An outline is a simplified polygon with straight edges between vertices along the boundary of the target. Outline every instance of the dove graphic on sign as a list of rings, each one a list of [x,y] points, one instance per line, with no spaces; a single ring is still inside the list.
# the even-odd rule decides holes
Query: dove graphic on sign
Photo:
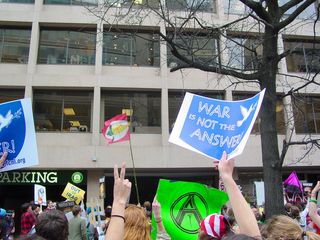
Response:
[[[0,113],[0,133],[3,128],[8,128],[8,127],[11,123],[14,118],[19,118],[22,112],[21,107],[15,114],[14,116],[11,112],[11,110],[8,111],[5,117],[3,117]]]
[[[257,105],[257,103],[254,104],[252,104],[249,109],[248,111],[245,107],[244,108],[241,104],[240,107],[241,113],[243,117],[243,119],[238,121],[237,122],[237,127],[243,126],[241,125],[247,120],[251,113],[252,112],[253,112]]]

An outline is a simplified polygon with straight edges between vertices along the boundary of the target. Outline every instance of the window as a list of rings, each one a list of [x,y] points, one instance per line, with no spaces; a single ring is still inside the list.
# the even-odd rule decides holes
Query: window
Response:
[[[105,113],[105,120],[109,119],[117,115],[125,112],[130,114],[129,121],[132,116],[131,123],[132,121],[131,132],[134,133],[152,133],[157,134],[161,133],[161,95],[160,91],[106,91],[102,94],[104,95]]]
[[[184,90],[176,91],[178,90],[170,90],[168,94],[169,115],[169,127],[170,133],[172,130],[177,117],[184,98],[186,91]],[[220,100],[224,99],[224,93],[222,92],[217,92],[199,91],[187,91],[199,95],[216,99],[220,99]]]
[[[36,130],[39,131],[57,131],[78,132],[82,131],[85,132],[90,131],[91,125],[91,118],[92,92],[84,91],[40,90],[35,90],[33,99],[34,105],[34,114]]]
[[[227,14],[246,14],[248,13],[252,10],[244,4],[238,0],[223,0],[224,8],[224,13]],[[316,16],[316,3],[313,3],[300,14],[299,14],[298,18],[305,19],[314,19]],[[298,4],[288,10],[285,14],[285,17],[289,15],[304,2],[302,2]],[[289,1],[287,0],[278,0],[279,6],[281,6]]]
[[[284,110],[284,107],[282,99],[279,95],[277,98],[276,107],[276,121],[277,133],[280,134],[284,134],[285,132]],[[241,100],[253,97],[256,94],[252,93],[244,93],[234,92],[233,95],[233,99],[234,101],[239,100]],[[257,118],[252,129],[251,133],[259,133],[260,131],[260,113],[257,117]]]
[[[320,97],[310,96],[297,96],[292,98],[293,107],[295,124],[296,133],[320,133]]]
[[[98,4],[98,0],[44,0],[44,4],[53,4],[70,5],[81,5],[79,6],[86,5],[84,6],[89,5],[96,5]]]
[[[13,101],[19,99],[23,99],[24,97],[24,89],[0,89],[0,103],[4,103],[9,101]]]
[[[134,7],[140,7],[155,8],[159,8],[159,0],[106,0],[105,2],[105,6],[110,7],[119,7],[117,8],[125,7],[129,7],[127,8]]]
[[[173,39],[175,46],[180,54],[195,62],[211,66],[216,66],[219,62],[218,48],[217,41],[217,37],[211,34],[207,35],[203,35],[203,33],[193,33],[195,34],[189,33],[180,33],[175,36],[174,37],[174,33],[168,33],[168,37]],[[171,48],[169,44],[167,44],[168,48],[167,55],[167,61],[168,67],[172,68],[177,66],[183,63],[181,60],[176,58],[171,52]]]
[[[240,1],[238,0],[223,0],[224,12],[226,14],[244,14],[248,12],[249,12],[249,10],[247,6]]]
[[[34,0],[0,0],[0,3],[34,3]]]
[[[177,11],[202,11],[207,12],[216,13],[216,1],[214,0],[166,0],[166,4],[168,9],[170,10]]]
[[[315,72],[320,71],[320,41],[314,42],[312,40],[308,40],[284,39],[284,47],[285,51],[290,50],[293,52],[286,57],[287,68],[288,72],[307,72],[311,73]]]
[[[27,29],[20,29],[4,28],[0,28],[0,62],[3,63],[22,63],[26,64],[28,62],[29,48],[30,42],[31,30]]]
[[[226,40],[226,48],[229,58],[227,65],[230,67],[240,70],[253,70],[257,69],[260,60],[262,55],[262,40],[255,38],[247,38],[249,37],[244,38],[239,36],[240,37],[232,37]]]
[[[118,65],[141,66],[151,66],[160,67],[160,52],[159,35],[156,33],[139,32],[135,33],[131,32],[104,32],[103,59],[103,65]]]
[[[38,56],[38,64],[66,64],[95,65],[95,55],[96,35],[96,31],[91,31],[87,32],[74,30],[62,30],[42,29],[40,33],[40,44]]]

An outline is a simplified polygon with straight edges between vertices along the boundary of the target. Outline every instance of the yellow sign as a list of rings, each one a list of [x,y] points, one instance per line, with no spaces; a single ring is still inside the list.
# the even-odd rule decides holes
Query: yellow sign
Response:
[[[122,109],[122,114],[126,114],[128,116],[132,116],[133,112],[133,109]]]
[[[85,191],[81,189],[76,186],[75,186],[70,183],[68,183],[65,188],[62,194],[62,196],[66,198],[68,200],[73,201],[77,204],[79,204],[82,198],[84,197]]]

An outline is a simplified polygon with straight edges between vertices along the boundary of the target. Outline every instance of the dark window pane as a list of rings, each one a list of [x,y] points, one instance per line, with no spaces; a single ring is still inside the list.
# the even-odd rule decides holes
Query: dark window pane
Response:
[[[105,120],[109,119],[121,113],[126,112],[132,113],[132,124],[131,133],[161,133],[161,93],[157,91],[125,91],[107,91],[103,93],[105,101]],[[130,115],[129,118],[130,121]]]
[[[123,33],[113,32],[104,32],[103,59],[103,65],[119,65],[142,66],[160,66],[160,54],[159,35],[154,33],[129,33],[121,32]]]
[[[254,38],[233,37],[226,40],[226,49],[229,57],[228,62],[226,65],[233,68],[241,70],[253,70],[257,69],[260,60],[262,56],[262,43],[260,39]]]
[[[40,44],[38,56],[38,63],[43,64],[70,64],[95,65],[95,52],[96,36],[95,32],[84,32],[72,30],[41,30],[40,37]]]
[[[24,89],[0,89],[0,103],[4,103],[6,102],[15,100],[24,98]]]
[[[306,96],[296,96],[292,98],[294,116],[296,133],[319,133],[320,131],[320,98],[318,97]]]
[[[169,91],[168,95],[169,115],[169,127],[170,133],[172,130],[177,117],[184,98],[185,94],[186,91],[177,91],[171,90],[173,91]],[[222,92],[216,92],[198,91],[187,91],[198,95],[199,95],[216,99],[220,99],[220,100],[224,99],[224,93]]]
[[[25,65],[28,61],[29,50],[31,30],[23,29],[9,29],[4,28],[0,29],[0,52],[1,62],[6,63],[25,63]]]
[[[292,50],[292,53],[286,57],[287,68],[288,72],[316,72],[320,70],[320,42],[314,42],[311,40],[302,40],[284,39],[284,51]]]
[[[97,5],[98,3],[98,1],[96,0],[44,0],[44,4],[53,4],[70,5],[81,5],[79,6],[85,5],[83,6],[92,5]]]
[[[91,111],[92,93],[85,91],[59,91],[39,90],[35,90],[34,95],[34,111],[36,130],[49,131],[61,131],[76,132],[83,131],[85,132],[90,131],[91,123]]]
[[[248,12],[249,12],[248,7],[240,1],[238,0],[223,0],[224,12],[224,13],[229,14],[244,14]]]
[[[131,7],[138,7],[155,8],[159,8],[159,1],[161,0],[105,0],[105,2],[104,2],[106,7],[115,7],[119,8],[126,7],[130,8]]]
[[[34,3],[34,0],[1,0],[0,2],[5,3]]]
[[[276,107],[276,121],[277,133],[280,134],[285,134],[285,130],[284,111],[284,107],[282,99],[279,95],[277,98]],[[256,94],[250,93],[235,93],[237,92],[233,93],[233,100],[241,100],[253,97]],[[255,122],[252,130],[251,133],[259,133],[260,131],[260,112]]]
[[[207,65],[212,66],[216,66],[219,62],[218,49],[217,44],[217,40],[216,36],[208,35],[210,36],[205,36],[202,34],[197,33],[179,34],[174,35],[173,33],[168,33],[168,37],[173,39],[175,46],[180,54],[185,57],[196,62]],[[184,63],[181,60],[176,58],[171,52],[171,48],[169,44],[168,45],[167,56],[168,60],[167,62],[169,67],[172,68]]]
[[[211,12],[215,13],[216,11],[216,1],[214,0],[166,0],[166,4],[168,9],[170,10],[187,11],[198,11]]]

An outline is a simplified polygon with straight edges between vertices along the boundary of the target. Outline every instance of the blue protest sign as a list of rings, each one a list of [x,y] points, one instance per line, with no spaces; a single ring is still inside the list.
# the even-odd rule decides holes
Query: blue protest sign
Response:
[[[23,99],[0,104],[0,155],[3,155],[4,152],[8,152],[7,158],[3,165],[0,169],[0,172],[16,169],[32,166],[38,164],[38,157],[34,124],[31,101],[30,99]]]
[[[217,160],[221,158],[223,151],[226,151],[229,159],[241,154],[247,141],[259,111],[264,95],[265,89],[251,98],[238,101],[227,101],[214,99],[201,96],[190,93],[186,93],[184,100],[181,107],[172,132],[168,141]]]

